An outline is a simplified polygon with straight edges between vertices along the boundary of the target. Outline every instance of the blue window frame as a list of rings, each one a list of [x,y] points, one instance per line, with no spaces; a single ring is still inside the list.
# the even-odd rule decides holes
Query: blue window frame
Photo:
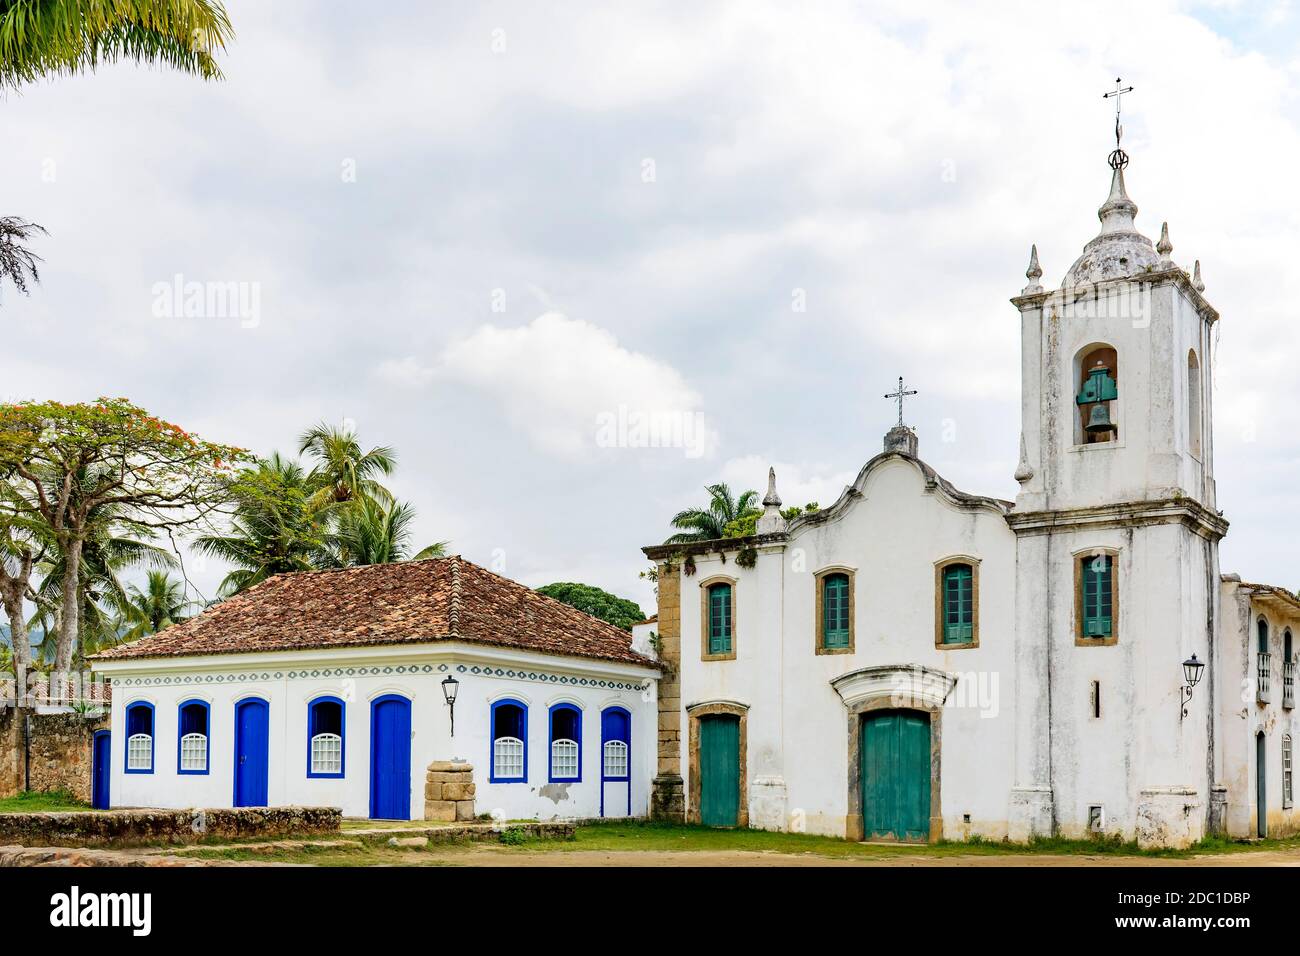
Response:
[[[154,770],[154,706],[147,702],[135,702],[126,707],[126,723],[124,773],[152,774]]]
[[[511,783],[528,781],[527,706],[519,700],[505,699],[493,703],[491,711],[492,747],[489,757],[489,782]]]
[[[620,706],[611,706],[603,711],[601,717],[601,816],[605,817],[605,783],[627,783],[627,815],[631,817],[632,807],[630,777],[631,758],[630,737],[631,712]]]
[[[570,703],[557,703],[549,709],[550,738],[548,782],[580,782],[582,773],[582,712],[577,706]]]
[[[178,709],[177,772],[183,775],[205,775],[209,774],[210,758],[210,708],[207,702],[195,699],[182,702]]]
[[[345,774],[345,744],[346,740],[345,703],[340,697],[326,695],[313,699],[308,706],[307,771],[308,778],[343,778]]]

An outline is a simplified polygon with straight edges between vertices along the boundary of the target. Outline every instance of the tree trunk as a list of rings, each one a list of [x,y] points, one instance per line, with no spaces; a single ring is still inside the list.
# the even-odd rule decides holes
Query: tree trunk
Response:
[[[54,672],[66,673],[70,666],[73,652],[78,636],[80,593],[80,568],[83,542],[78,538],[64,544],[65,568],[62,586],[59,627],[54,665]]]
[[[16,667],[30,668],[30,642],[23,610],[23,586],[13,589],[6,587],[0,590],[0,597],[3,601],[4,608],[10,627],[10,632],[13,649],[13,659]]]

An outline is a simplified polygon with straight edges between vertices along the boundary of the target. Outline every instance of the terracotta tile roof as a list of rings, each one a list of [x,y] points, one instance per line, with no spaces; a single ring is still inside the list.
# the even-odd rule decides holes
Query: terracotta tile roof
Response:
[[[343,646],[388,645],[450,639],[555,654],[657,666],[653,661],[631,650],[629,633],[458,557],[279,575],[214,606],[194,618],[137,641],[96,655],[93,659],[110,660],[256,652]]]

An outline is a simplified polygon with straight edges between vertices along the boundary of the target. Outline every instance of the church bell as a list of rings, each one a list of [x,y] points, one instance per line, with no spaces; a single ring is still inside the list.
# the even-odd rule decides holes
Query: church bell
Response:
[[[1093,406],[1090,412],[1088,423],[1085,427],[1085,431],[1090,434],[1099,434],[1117,431],[1109,417],[1109,406],[1103,402]]]
[[[1079,406],[1092,404],[1085,430],[1090,436],[1118,431],[1110,419],[1108,402],[1118,398],[1116,383],[1109,373],[1109,369],[1100,360],[1091,371],[1075,401]]]

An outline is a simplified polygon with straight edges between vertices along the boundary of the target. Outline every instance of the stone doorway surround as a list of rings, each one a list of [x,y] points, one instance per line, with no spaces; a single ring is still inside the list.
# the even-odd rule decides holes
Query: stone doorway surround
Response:
[[[730,715],[738,718],[739,798],[737,820],[737,828],[748,828],[749,822],[747,756],[747,716],[749,705],[734,701],[712,700],[689,705],[686,709],[689,722],[689,739],[688,762],[689,792],[686,818],[688,823],[701,824],[700,724],[701,718],[716,715]]]
[[[956,683],[957,677],[944,671],[916,664],[870,666],[853,670],[832,679],[830,684],[846,706],[847,766],[847,813],[845,823],[845,838],[853,842],[864,839],[860,756],[862,715],[879,710],[912,710],[928,713],[930,722],[930,753],[931,775],[929,842],[934,843],[942,839],[941,774],[942,712],[944,704]]]

